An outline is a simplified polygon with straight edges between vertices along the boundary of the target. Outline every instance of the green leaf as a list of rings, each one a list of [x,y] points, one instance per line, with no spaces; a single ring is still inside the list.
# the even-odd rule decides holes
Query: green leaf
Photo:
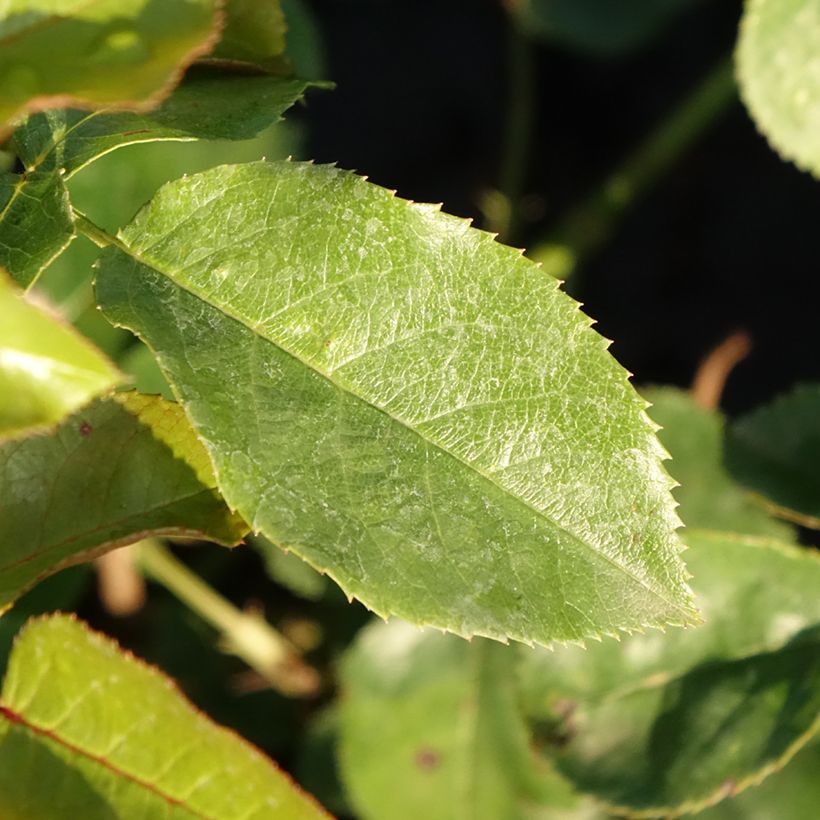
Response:
[[[776,818],[810,818],[814,816],[820,801],[820,783],[817,774],[820,769],[820,743],[815,740],[799,751],[784,768],[765,780],[761,785],[743,792],[736,797],[726,800],[698,815],[698,820],[772,820]]]
[[[820,476],[816,467],[820,461],[820,385],[804,385],[732,424],[728,430],[726,461],[728,469],[738,481],[761,496],[765,506],[773,512],[808,527],[820,528]]]
[[[0,272],[0,436],[32,426],[56,422],[93,398],[111,389],[122,378],[116,369],[103,355],[68,325],[31,302]]]
[[[524,652],[521,674],[527,714],[547,726],[560,743],[553,750],[558,768],[573,781],[577,788],[622,811],[665,815],[702,806],[749,786],[779,767],[814,733],[820,713],[820,561],[814,552],[764,539],[693,531],[688,533],[688,565],[696,578],[697,600],[706,624],[692,631],[630,636],[619,646],[606,642],[583,651],[578,648]]]
[[[56,171],[35,172],[24,174],[0,173],[0,263],[22,287],[30,286],[45,267],[69,245],[75,234],[69,199],[62,176]]]
[[[153,350],[213,458],[222,494],[255,529],[327,573],[372,609],[457,632],[546,642],[695,619],[681,563],[668,477],[659,465],[660,450],[640,399],[578,306],[532,263],[461,220],[394,198],[391,193],[335,168],[284,162],[226,166],[165,186],[101,258],[96,287],[99,301],[109,320],[138,332]]]
[[[658,437],[673,458],[666,465],[671,476],[682,485],[673,491],[679,505],[678,512],[685,526],[739,532],[791,540],[793,532],[791,527],[775,520],[749,498],[749,494],[738,486],[723,465],[724,421],[718,413],[699,407],[688,393],[674,388],[652,388],[643,392],[652,404],[649,414],[661,427]]]
[[[820,7],[815,0],[747,0],[741,26],[736,55],[737,71],[741,95],[757,125],[774,149],[785,159],[791,160],[800,168],[820,177],[820,65],[815,61],[820,45]]]
[[[502,820],[525,817],[528,809],[540,804],[565,809],[575,802],[570,788],[531,751],[526,727],[516,703],[514,667],[515,655],[511,648],[478,639],[469,644],[454,637],[417,629],[398,620],[388,624],[376,623],[364,630],[346,657],[342,669],[343,692],[340,717],[340,758],[342,774],[355,807],[364,818],[447,820],[454,818]]]
[[[300,597],[315,601],[321,599],[327,591],[328,585],[327,579],[298,557],[279,548],[266,539],[260,536],[249,539],[250,543],[263,560],[269,576],[275,581]]]
[[[226,544],[236,544],[248,528],[227,509],[216,491],[209,459],[178,406],[157,397],[123,394],[96,401],[65,420],[55,430],[0,443],[0,610],[8,606],[19,594],[42,578],[70,564],[88,560],[102,552],[156,534],[203,537]]]
[[[199,713],[161,672],[120,651],[113,641],[62,615],[30,621],[16,641],[0,700],[0,812],[3,816],[42,820],[58,815],[93,820],[108,820],[113,817],[182,818],[304,820],[329,816],[256,749]]]
[[[328,87],[324,84],[265,75],[257,76],[219,72],[204,67],[190,70],[183,83],[155,110],[144,114],[127,111],[108,109],[92,112],[64,109],[32,115],[14,134],[14,148],[28,169],[64,170],[67,178],[99,157],[117,148],[137,143],[165,140],[243,140],[251,138],[282,118],[283,113],[302,97],[308,87]]]
[[[287,28],[280,0],[267,0],[263,2],[256,0],[226,0],[224,9],[225,17],[225,27],[211,57],[244,62],[279,70],[284,62],[282,58],[285,48],[285,33]]]
[[[215,0],[98,0],[9,0],[0,9],[0,131],[4,123],[26,111],[60,108],[72,103],[88,108],[117,103],[149,108],[176,84],[181,70],[212,46],[219,26]]]
[[[625,53],[644,44],[678,13],[691,4],[693,0],[635,0],[614,3],[610,0],[518,0],[511,5],[522,29],[530,35],[595,53],[609,55]]]

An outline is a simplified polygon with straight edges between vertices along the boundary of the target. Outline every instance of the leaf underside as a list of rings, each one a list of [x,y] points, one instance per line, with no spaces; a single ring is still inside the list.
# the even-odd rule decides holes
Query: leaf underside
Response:
[[[217,726],[185,700],[167,677],[120,651],[113,642],[66,615],[30,621],[16,641],[0,699],[0,815],[38,820],[56,816],[100,820],[119,817],[201,818],[207,820],[310,820],[329,817],[260,753],[233,733]]]
[[[373,609],[470,635],[551,642],[659,624],[692,622],[694,615],[681,561],[668,478],[660,466],[661,451],[639,398],[587,319],[550,278],[516,252],[432,206],[410,204],[350,173],[325,166],[286,162],[225,166],[165,186],[100,259],[96,288],[99,303],[110,320],[133,330],[151,346],[216,466],[220,492],[254,529],[299,554]]]
[[[228,545],[237,543],[247,530],[242,521],[230,512],[214,489],[208,459],[178,406],[157,397],[124,394],[93,402],[59,424],[55,429],[0,443],[0,611],[28,588],[64,566],[91,558],[103,551],[155,534],[203,537]]]

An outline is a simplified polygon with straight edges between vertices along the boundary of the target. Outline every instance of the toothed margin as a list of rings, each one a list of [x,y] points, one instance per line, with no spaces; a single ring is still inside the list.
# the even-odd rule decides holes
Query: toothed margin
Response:
[[[677,611],[676,616],[668,612],[665,617],[648,619],[625,626],[615,625],[570,637],[540,639],[514,632],[473,630],[469,626],[455,627],[430,621],[420,621],[417,616],[396,609],[392,614],[411,619],[421,625],[444,629],[465,638],[475,635],[503,642],[508,638],[527,644],[531,641],[543,645],[575,643],[584,639],[605,636],[617,638],[622,634],[630,635],[648,628],[662,629],[666,626],[693,626],[702,621],[694,603],[694,596],[686,580],[691,577],[679,557],[686,547],[677,535],[659,539],[658,548],[670,559],[678,559],[673,577],[676,598],[674,603],[655,588],[655,583],[634,572],[634,568],[616,559],[603,550],[590,548],[598,555],[633,577],[635,581],[665,602],[668,608]],[[591,329],[594,321],[582,311],[579,304],[563,292],[561,281],[545,276],[541,281],[555,293],[565,309],[574,309],[581,326],[590,331],[590,347],[596,347],[610,359],[615,373],[620,375],[621,385],[630,389],[624,391],[624,399],[632,416],[636,434],[642,426],[645,437],[641,442],[647,463],[653,466],[653,483],[668,490],[654,497],[654,504],[662,515],[672,533],[683,525],[675,511],[678,503],[671,497],[671,490],[676,484],[662,465],[662,460],[669,456],[657,440],[654,429],[645,411],[646,403],[631,387],[628,372],[606,352],[610,342]],[[491,234],[470,227],[470,220],[439,212],[435,205],[414,203],[395,197],[395,191],[371,186],[413,210],[435,216],[437,222],[457,228],[460,233],[471,231],[480,244],[492,244],[501,258],[508,255],[519,267],[522,263],[538,267],[525,258],[519,250],[497,243]],[[367,590],[358,589],[356,579],[344,584],[329,567],[320,567],[308,560],[311,566],[332,578],[350,598],[358,600],[369,609],[384,618],[388,613],[368,599]],[[331,170],[330,178],[350,178],[361,188],[370,184],[352,172],[337,169],[334,162],[328,165],[288,161],[284,164],[294,168],[299,173],[304,173],[310,168]],[[272,168],[272,163],[249,163],[240,165],[225,165],[194,175],[188,183],[221,172],[232,174],[253,166]],[[157,271],[174,282],[173,277],[124,241],[120,231],[121,249],[133,259]],[[179,180],[164,184],[151,201],[142,208],[130,225],[136,226],[166,191],[174,189],[174,194],[179,193]],[[206,194],[200,207],[221,197],[221,191]],[[584,539],[556,522],[552,522],[584,545]],[[187,406],[170,378],[172,389],[182,405]],[[204,442],[214,463],[215,459],[208,443]],[[288,545],[289,549],[299,554],[299,547]],[[275,534],[267,534],[268,538],[276,543]],[[232,316],[216,304],[215,309]],[[462,460],[469,469],[476,469]],[[219,474],[214,464],[218,484]],[[238,509],[229,501],[232,510]],[[450,456],[458,457],[444,449]]]

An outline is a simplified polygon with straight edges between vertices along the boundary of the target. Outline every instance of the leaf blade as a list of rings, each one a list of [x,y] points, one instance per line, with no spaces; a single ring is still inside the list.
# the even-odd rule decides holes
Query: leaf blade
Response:
[[[100,260],[97,299],[111,320],[135,330],[153,349],[216,464],[221,490],[253,526],[333,577],[373,609],[459,632],[546,642],[662,622],[685,623],[693,618],[679,558],[674,516],[656,442],[639,398],[575,304],[521,255],[429,206],[412,206],[344,171],[296,163],[259,163],[218,169],[165,187]],[[533,408],[514,414],[493,413],[493,404],[516,406],[504,386],[524,391]],[[619,603],[617,617],[602,610],[602,595]],[[556,442],[545,455],[544,427]],[[401,579],[413,587],[413,596],[401,593]],[[517,362],[518,372],[509,373],[508,355]],[[550,392],[551,380],[569,390]],[[451,565],[443,582],[440,562]]]
[[[0,609],[8,607],[17,596],[47,575],[78,561],[89,560],[100,552],[155,534],[203,537],[230,545],[237,543],[248,529],[241,520],[231,513],[212,487],[210,461],[176,405],[156,397],[125,394],[95,401],[50,431],[0,443]]]
[[[47,817],[55,805],[91,820],[143,811],[146,816],[221,818],[319,818],[328,816],[253,747],[199,713],[160,672],[121,652],[111,640],[91,631],[71,617],[57,616],[30,621],[15,644],[0,701],[0,807],[14,815],[24,805],[33,817]],[[97,719],[104,705],[106,721]]]

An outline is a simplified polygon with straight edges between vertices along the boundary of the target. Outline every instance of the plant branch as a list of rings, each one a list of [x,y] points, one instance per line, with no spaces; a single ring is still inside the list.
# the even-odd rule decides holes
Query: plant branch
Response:
[[[646,140],[627,158],[592,196],[572,209],[553,232],[542,242],[534,246],[529,254],[530,258],[541,263],[546,271],[565,280],[576,271],[580,263],[594,253],[608,240],[627,209],[664,175],[673,163],[697,140],[737,96],[731,58],[724,58],[650,134]]]
[[[278,691],[291,696],[308,696],[316,693],[320,683],[317,671],[302,660],[294,646],[258,614],[241,611],[220,595],[174,556],[157,539],[146,539],[139,544],[138,560],[146,574],[165,587],[207,622],[221,632],[227,647],[267,680]]]

